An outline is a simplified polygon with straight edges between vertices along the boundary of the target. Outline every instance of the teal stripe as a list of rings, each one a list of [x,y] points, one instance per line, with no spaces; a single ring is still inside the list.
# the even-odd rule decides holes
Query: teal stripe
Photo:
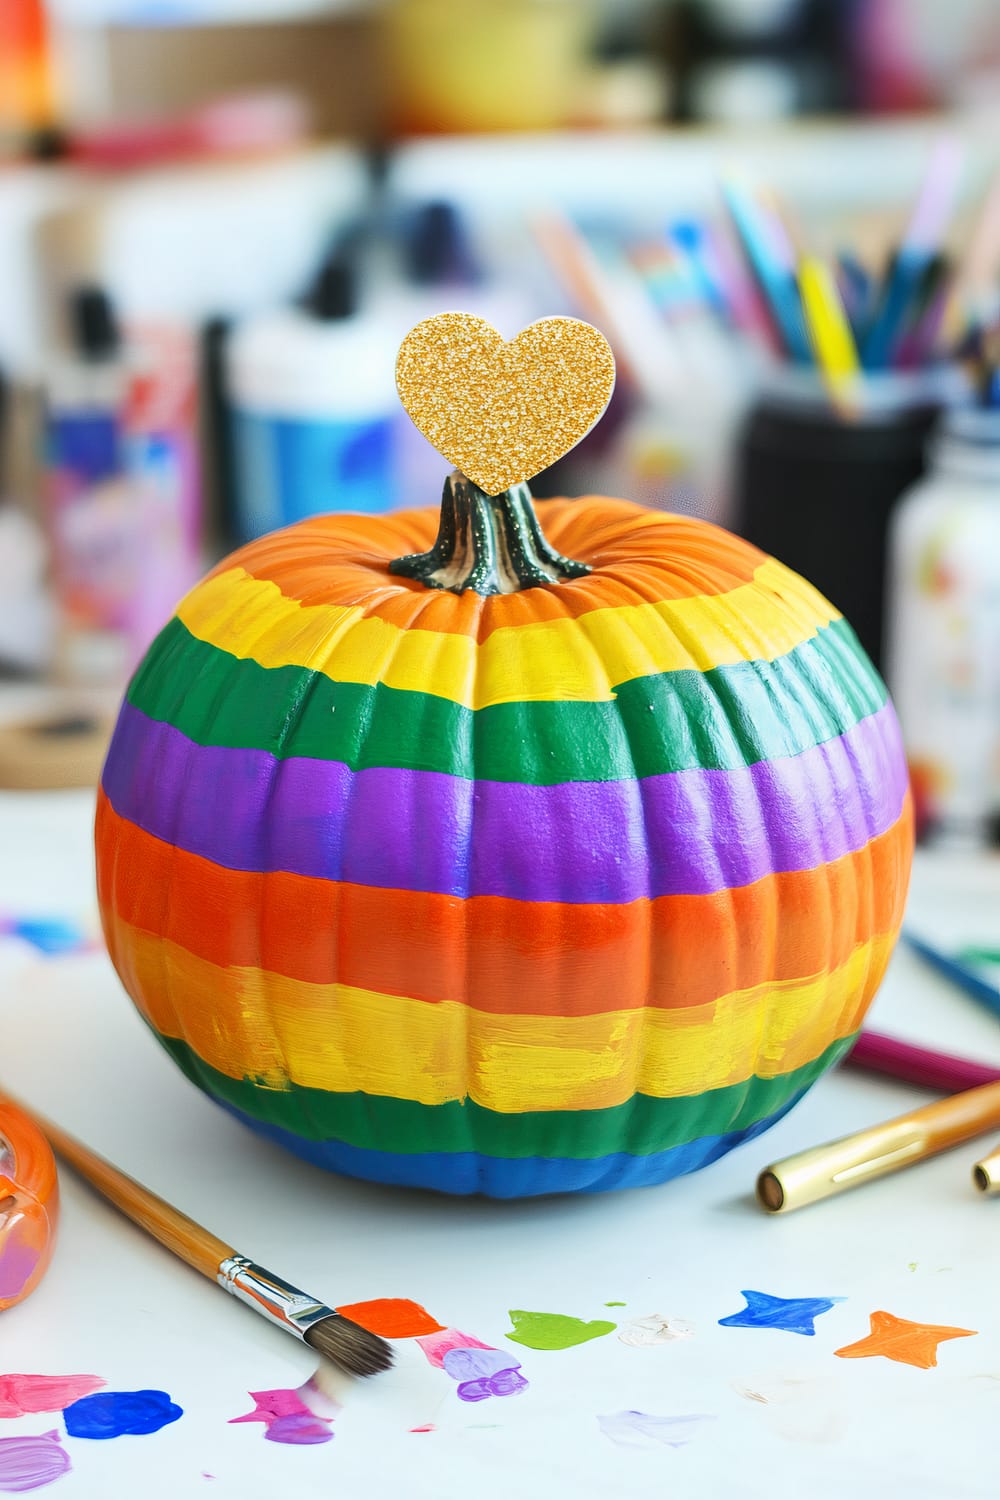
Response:
[[[635,679],[617,687],[614,702],[519,702],[471,710],[443,697],[386,687],[333,682],[327,675],[292,666],[266,669],[195,638],[176,617],[160,634],[129,687],[128,701],[151,719],[170,724],[198,745],[261,749],[279,758],[299,757],[340,762],[354,770],[381,767],[440,772],[462,778],[541,785],[619,780],[698,768],[732,769],[802,752],[838,737],[886,704],[885,688],[846,622],[834,622],[781,658],[717,667],[705,673],[683,670]]]
[[[621,1151],[640,1156],[653,1154],[695,1139],[740,1130],[775,1113],[791,1098],[809,1086],[850,1049],[854,1036],[838,1040],[803,1067],[769,1079],[754,1076],[742,1082],[688,1097],[661,1099],[638,1094],[622,1105],[603,1109],[499,1113],[472,1102],[433,1105],[361,1093],[333,1093],[292,1084],[280,1090],[244,1078],[238,1080],[214,1069],[185,1042],[153,1032],[189,1079],[217,1099],[268,1125],[276,1126],[311,1141],[338,1140],[353,1146],[399,1154],[472,1151],[500,1158],[558,1157],[591,1160]]]

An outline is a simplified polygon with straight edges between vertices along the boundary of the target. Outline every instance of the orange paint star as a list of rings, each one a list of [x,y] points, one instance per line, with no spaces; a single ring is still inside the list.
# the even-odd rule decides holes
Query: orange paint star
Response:
[[[923,1324],[902,1319],[884,1311],[870,1313],[870,1336],[835,1351],[836,1355],[846,1358],[862,1358],[878,1356],[926,1369],[937,1365],[937,1346],[942,1341],[976,1335],[977,1331],[955,1327]]]

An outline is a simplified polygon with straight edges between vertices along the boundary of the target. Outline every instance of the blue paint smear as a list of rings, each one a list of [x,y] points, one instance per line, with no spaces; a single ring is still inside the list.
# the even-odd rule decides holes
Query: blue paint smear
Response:
[[[592,1192],[654,1184],[700,1169],[741,1143],[759,1136],[789,1112],[807,1091],[802,1088],[772,1114],[744,1128],[721,1135],[704,1137],[645,1156],[618,1153],[591,1159],[538,1158],[497,1158],[470,1153],[425,1153],[399,1154],[351,1146],[335,1140],[315,1141],[256,1118],[205,1090],[220,1106],[262,1136],[281,1145],[311,1163],[343,1174],[392,1185],[431,1189],[454,1194],[482,1194],[500,1199],[566,1192]]]
[[[63,1415],[68,1436],[103,1440],[125,1435],[150,1435],[183,1416],[182,1408],[171,1401],[168,1393],[157,1390],[142,1390],[130,1392],[104,1391],[83,1397],[65,1409]]]
[[[742,1290],[747,1305],[742,1311],[719,1320],[720,1326],[737,1327],[770,1328],[808,1336],[815,1336],[814,1319],[846,1299],[842,1297],[785,1299],[753,1290]]]
[[[38,951],[47,956],[56,956],[77,952],[87,946],[87,937],[80,925],[68,919],[54,917],[0,918],[0,933],[13,935],[34,946]]]

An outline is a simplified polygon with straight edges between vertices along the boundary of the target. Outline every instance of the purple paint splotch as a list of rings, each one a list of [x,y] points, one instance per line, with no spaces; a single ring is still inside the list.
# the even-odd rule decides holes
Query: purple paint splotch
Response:
[[[86,1396],[67,1407],[63,1414],[68,1436],[104,1440],[126,1435],[145,1435],[153,1433],[178,1420],[183,1414],[182,1408],[173,1402],[167,1393],[159,1390],[142,1390],[128,1392],[106,1391]]]
[[[692,1414],[673,1416],[663,1416],[631,1410],[598,1416],[597,1420],[603,1434],[621,1447],[650,1448],[658,1444],[678,1448],[692,1441],[704,1423],[716,1420],[712,1414]]]
[[[465,1402],[477,1402],[493,1396],[504,1397],[517,1394],[527,1388],[529,1382],[521,1376],[519,1362],[513,1361],[509,1353],[489,1348],[460,1346],[451,1348],[443,1355],[443,1369],[458,1382],[456,1395]]]
[[[528,1382],[520,1373],[520,1363],[510,1352],[497,1350],[455,1328],[447,1328],[439,1332],[416,1339],[431,1365],[445,1370],[457,1383],[457,1396],[465,1402],[477,1402],[493,1397],[505,1397],[518,1394],[528,1387]]]
[[[302,1446],[328,1443],[333,1440],[332,1422],[339,1407],[328,1397],[323,1397],[311,1379],[297,1389],[283,1388],[249,1393],[256,1404],[253,1411],[229,1420],[234,1424],[260,1422],[265,1425],[264,1440],[287,1445]],[[332,1409],[328,1415],[316,1410],[309,1402],[310,1396],[322,1399],[324,1404]]]
[[[11,1301],[19,1297],[35,1272],[40,1258],[40,1250],[29,1237],[29,1231],[16,1221],[5,1238],[0,1259],[0,1300]]]
[[[61,1446],[59,1433],[54,1430],[37,1436],[22,1436],[0,1439],[0,1491],[7,1493],[24,1493],[50,1484],[72,1469],[69,1456]]]

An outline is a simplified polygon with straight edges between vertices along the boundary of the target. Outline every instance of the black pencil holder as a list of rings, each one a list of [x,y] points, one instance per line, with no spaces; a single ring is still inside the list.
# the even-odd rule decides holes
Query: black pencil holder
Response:
[[[889,376],[867,382],[859,391],[856,416],[847,417],[833,409],[818,382],[792,371],[788,378],[760,395],[748,412],[737,444],[733,529],[805,577],[842,612],[880,671],[883,658],[884,600],[887,531],[890,515],[903,492],[924,472],[927,437],[944,399],[943,381]]]

